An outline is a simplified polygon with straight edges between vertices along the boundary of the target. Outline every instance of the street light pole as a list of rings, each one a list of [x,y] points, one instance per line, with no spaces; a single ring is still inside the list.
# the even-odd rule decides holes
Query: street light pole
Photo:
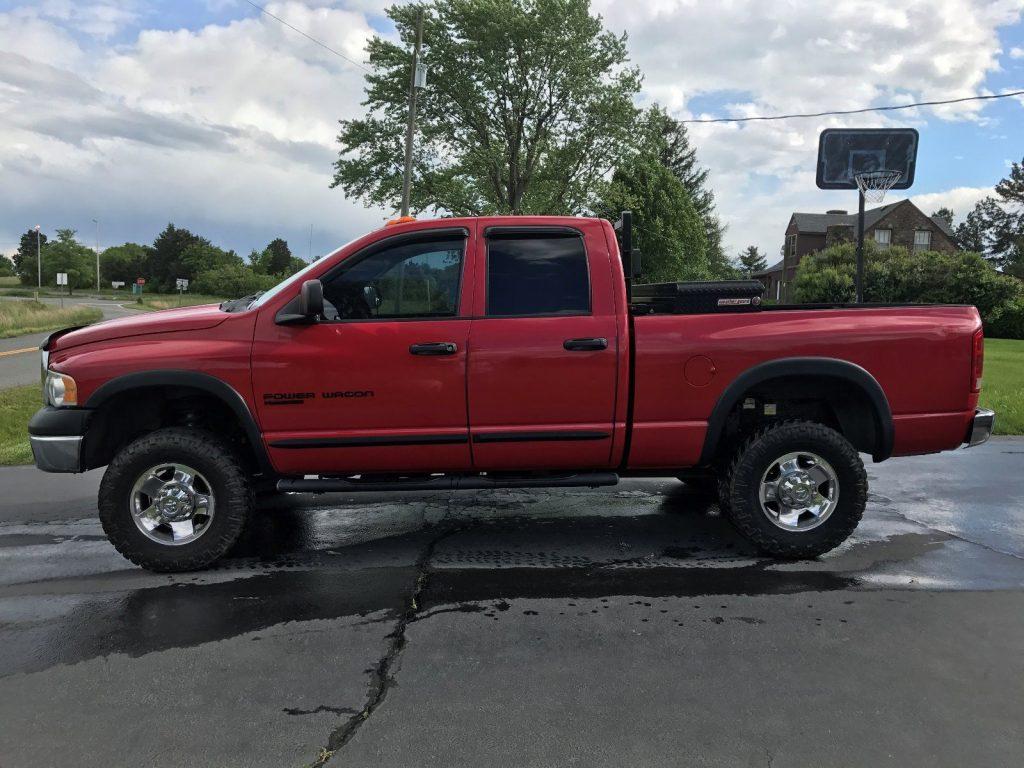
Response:
[[[415,127],[416,105],[416,92],[418,88],[423,86],[418,82],[418,76],[419,57],[422,39],[423,11],[421,7],[418,15],[417,32],[410,76],[408,106],[408,117],[405,142],[405,162],[401,210],[401,216],[408,216],[410,206],[413,141]]]
[[[41,245],[40,241],[41,235],[41,226],[36,224],[35,229],[37,236],[37,270],[38,290],[41,291]]]
[[[100,282],[99,241],[99,230],[100,224],[98,219],[95,218],[91,220],[96,224],[95,237],[96,269],[96,289],[98,293],[100,290]]]

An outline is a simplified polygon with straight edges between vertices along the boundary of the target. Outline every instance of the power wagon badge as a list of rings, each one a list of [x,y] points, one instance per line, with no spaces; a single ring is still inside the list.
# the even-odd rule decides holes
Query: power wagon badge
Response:
[[[317,395],[313,392],[284,392],[282,393],[263,393],[263,404],[267,406],[290,405],[302,405],[305,401],[316,399]],[[323,399],[350,398],[365,398],[374,396],[374,392],[370,390],[351,390],[347,391],[340,391],[322,392],[320,396]]]

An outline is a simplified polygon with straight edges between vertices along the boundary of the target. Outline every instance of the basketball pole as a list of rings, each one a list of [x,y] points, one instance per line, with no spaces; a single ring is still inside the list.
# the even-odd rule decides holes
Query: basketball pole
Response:
[[[856,282],[855,287],[857,304],[863,303],[864,299],[863,293],[864,271],[864,234],[865,212],[865,198],[863,192],[858,189],[859,202],[858,207],[858,220],[857,235],[856,258]]]

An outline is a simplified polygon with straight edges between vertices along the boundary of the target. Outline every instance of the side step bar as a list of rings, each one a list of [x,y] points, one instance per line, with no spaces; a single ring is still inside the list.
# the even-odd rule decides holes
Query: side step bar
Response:
[[[552,476],[498,477],[482,475],[450,476],[440,476],[421,479],[378,481],[341,478],[287,478],[278,480],[276,487],[279,492],[308,493],[398,491],[466,490],[513,488],[568,487],[589,487],[612,486],[618,484],[619,476],[615,473],[598,473],[594,472]]]

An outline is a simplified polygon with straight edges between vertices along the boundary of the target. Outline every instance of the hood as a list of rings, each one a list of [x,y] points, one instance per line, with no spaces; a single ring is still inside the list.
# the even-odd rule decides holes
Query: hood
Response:
[[[43,344],[43,349],[59,350],[101,341],[151,334],[206,329],[221,324],[227,317],[227,313],[220,311],[217,304],[213,304],[140,313],[125,317],[109,320],[84,327],[68,329],[51,334]]]

